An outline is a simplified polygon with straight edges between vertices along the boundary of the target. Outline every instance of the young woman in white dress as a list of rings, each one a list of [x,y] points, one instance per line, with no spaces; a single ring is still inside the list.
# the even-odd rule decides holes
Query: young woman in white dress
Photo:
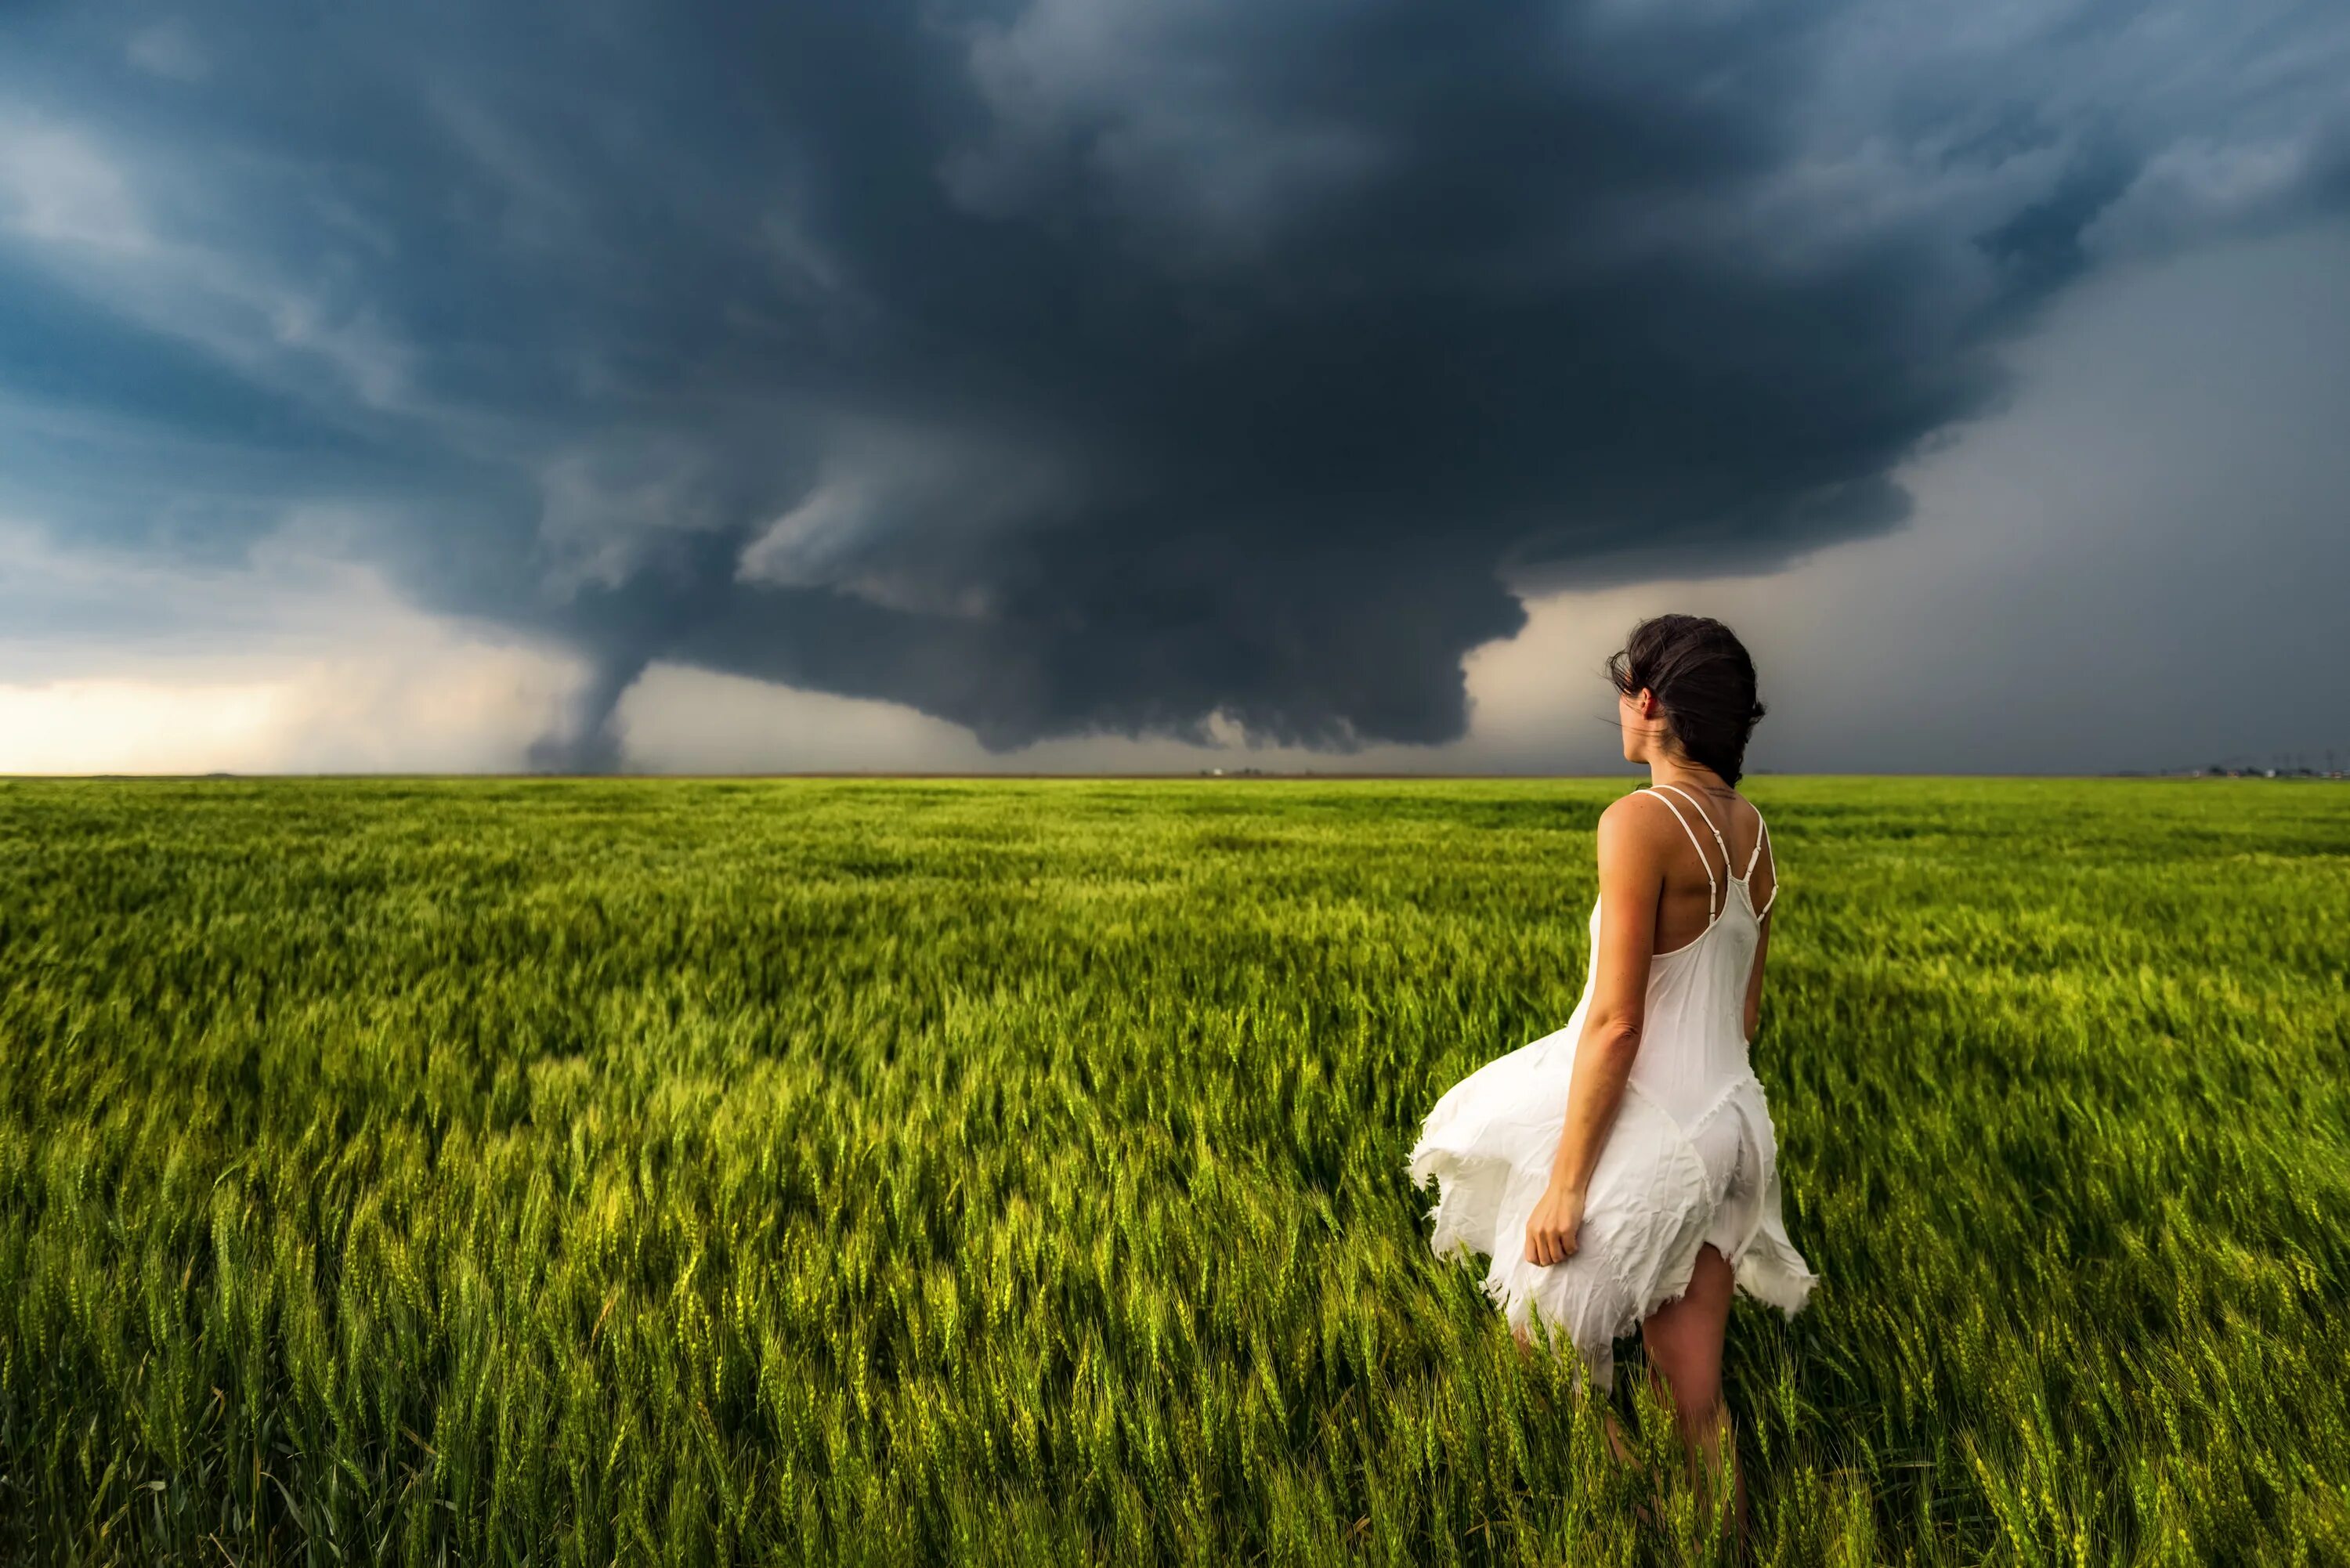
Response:
[[[1736,792],[1747,740],[1762,713],[1752,658],[1728,628],[1714,620],[1670,614],[1642,622],[1610,662],[1626,760],[1648,763],[1651,784],[1610,804],[1596,826],[1599,892],[1590,919],[1591,954],[1581,998],[1565,1027],[1481,1066],[1438,1100],[1408,1161],[1414,1183],[1440,1182],[1430,1245],[1439,1256],[1490,1256],[1483,1285],[1524,1347],[1535,1316],[1571,1340],[1601,1392],[1613,1388],[1613,1342],[1637,1330],[1675,1408],[1693,1463],[1717,1475],[1733,1450],[1721,1375],[1724,1334],[1734,1290],[1796,1314],[1817,1282],[1781,1222],[1775,1130],[1747,1053],[1758,1019],[1777,867],[1760,814]],[[1744,1529],[1743,1478],[1734,1486],[1735,1518]],[[1609,1437],[1629,1457],[1610,1413]]]

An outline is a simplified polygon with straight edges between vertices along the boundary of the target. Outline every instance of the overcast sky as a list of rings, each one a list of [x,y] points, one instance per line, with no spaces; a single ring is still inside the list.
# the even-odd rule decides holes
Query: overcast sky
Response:
[[[1669,608],[1722,616],[1755,650],[1768,708],[1748,765],[1780,771],[2103,771],[2350,753],[2350,12],[2328,3],[1866,5],[1033,0],[1027,3],[144,7],[88,0],[0,11],[0,772],[1000,769],[1621,770],[1600,663],[1638,618]]]

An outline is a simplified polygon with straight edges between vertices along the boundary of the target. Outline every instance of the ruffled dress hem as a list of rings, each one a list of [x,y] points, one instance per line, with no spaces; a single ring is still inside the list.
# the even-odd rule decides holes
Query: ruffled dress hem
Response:
[[[1701,1246],[1712,1240],[1732,1267],[1736,1290],[1794,1318],[1804,1309],[1818,1280],[1786,1237],[1778,1216],[1775,1152],[1759,1084],[1750,1076],[1731,1087],[1731,1113],[1742,1124],[1737,1168],[1724,1193],[1711,1193],[1704,1166],[1676,1121],[1631,1083],[1592,1179],[1578,1251],[1561,1264],[1535,1266],[1523,1256],[1524,1225],[1545,1187],[1559,1122],[1551,1122],[1545,1137],[1512,1137],[1488,1120],[1474,1128],[1450,1126],[1438,1115],[1406,1162],[1415,1188],[1437,1181],[1440,1196],[1429,1211],[1433,1254],[1467,1262],[1479,1253],[1491,1260],[1479,1285],[1513,1329],[1532,1332],[1536,1317],[1567,1333],[1599,1390],[1613,1389],[1614,1342],[1636,1333],[1646,1317],[1686,1295]],[[1520,1151],[1514,1156],[1492,1152],[1498,1143]]]

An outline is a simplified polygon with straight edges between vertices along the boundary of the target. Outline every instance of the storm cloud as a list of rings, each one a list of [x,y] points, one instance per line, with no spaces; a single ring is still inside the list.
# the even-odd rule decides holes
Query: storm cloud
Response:
[[[1521,629],[1534,588],[1766,569],[1903,521],[1899,465],[2002,401],[2002,353],[2069,285],[2114,262],[2303,223],[2350,204],[2350,20],[2322,5],[1427,5],[1045,0],[1023,6],[835,0],[768,8],[588,5],[143,12],[102,5],[15,11],[0,86],[0,485],[108,543],[231,559],[299,510],[326,514],[421,604],[558,639],[595,665],[577,713],[535,751],[545,765],[612,766],[614,703],[657,660],[903,704],[966,727],[990,750],[1089,732],[1202,739],[1217,718],[1256,739],[1318,748],[1452,740],[1466,725],[1463,656]]]

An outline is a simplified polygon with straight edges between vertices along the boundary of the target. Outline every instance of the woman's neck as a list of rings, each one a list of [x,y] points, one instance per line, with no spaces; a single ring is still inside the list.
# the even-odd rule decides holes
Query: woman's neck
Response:
[[[1665,758],[1649,758],[1651,787],[1660,783],[1718,795],[1733,794],[1735,791],[1712,770],[1679,759]]]

